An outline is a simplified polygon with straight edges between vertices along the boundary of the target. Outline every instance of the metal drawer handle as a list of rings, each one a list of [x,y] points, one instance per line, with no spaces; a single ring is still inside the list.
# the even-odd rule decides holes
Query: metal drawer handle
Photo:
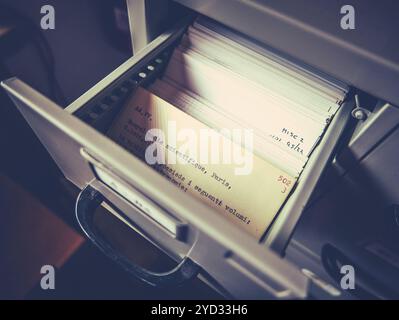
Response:
[[[176,219],[139,192],[133,187],[125,183],[121,178],[106,167],[102,162],[98,160],[89,152],[83,148],[80,151],[82,157],[86,159],[90,165],[97,179],[114,191],[119,196],[125,199],[143,214],[149,218],[176,239],[181,241],[185,240],[187,232],[187,224]]]
[[[200,267],[188,257],[184,258],[175,268],[169,271],[160,273],[153,272],[133,263],[123,255],[114,249],[111,245],[103,236],[94,225],[93,220],[95,210],[98,208],[105,199],[102,194],[90,186],[86,186],[80,193],[77,199],[75,210],[77,220],[83,231],[92,242],[108,257],[119,265],[126,271],[133,276],[140,279],[150,285],[161,287],[167,287],[179,285],[186,281],[195,277],[200,272]]]

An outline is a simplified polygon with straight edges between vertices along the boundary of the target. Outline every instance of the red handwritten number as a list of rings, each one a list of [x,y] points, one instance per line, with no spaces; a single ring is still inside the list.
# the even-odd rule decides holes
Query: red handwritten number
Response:
[[[280,182],[284,185],[284,189],[280,192],[282,193],[286,193],[286,192],[288,188],[291,184],[291,180],[281,175],[278,178],[278,182]]]

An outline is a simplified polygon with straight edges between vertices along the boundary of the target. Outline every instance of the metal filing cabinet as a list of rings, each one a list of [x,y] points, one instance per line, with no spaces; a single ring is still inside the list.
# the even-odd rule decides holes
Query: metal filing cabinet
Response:
[[[162,29],[169,23],[159,23],[160,15],[156,19],[156,29],[153,22],[147,20],[131,22],[132,29],[139,23],[146,31],[133,40],[135,55],[84,94],[64,110],[17,78],[4,81],[2,85],[64,174],[69,180],[82,190],[76,203],[76,214],[83,229],[101,250],[132,274],[153,285],[173,286],[199,275],[212,286],[228,297],[243,298],[337,298],[341,293],[328,284],[329,279],[322,280],[303,269],[300,256],[295,259],[283,259],[284,253],[291,252],[290,241],[299,220],[326,168],[331,169],[333,160],[339,158],[338,152],[348,148],[348,137],[359,122],[351,115],[356,106],[353,96],[357,83],[340,70],[332,69],[330,56],[346,57],[346,68],[355,57],[340,47],[335,47],[327,39],[316,34],[278,13],[277,0],[269,5],[262,1],[183,1],[176,1],[187,8],[171,2],[171,8],[182,10],[182,19],[170,28]],[[294,191],[263,238],[258,242],[201,203],[185,194],[180,193],[161,176],[107,137],[104,133],[131,90],[138,86],[146,86],[160,76],[167,65],[170,54],[179,42],[187,27],[198,14],[208,16],[225,25],[228,32],[236,35],[238,41],[253,41],[265,48],[265,54],[276,55],[326,79],[333,78],[350,85],[352,89],[313,153],[302,174]],[[130,262],[122,255],[114,250],[92,224],[93,211],[104,203],[113,213],[176,261],[176,267],[168,272],[154,273]],[[158,5],[159,1],[133,1],[128,1],[131,10],[143,10],[145,16]],[[307,57],[299,50],[300,46],[309,44],[316,51]],[[294,48],[289,37],[298,37],[304,40]],[[152,207],[150,212],[142,210],[138,203]],[[385,90],[380,97],[396,99]],[[312,60],[316,52],[327,55],[319,59]],[[363,83],[359,82],[359,88],[364,90]],[[359,61],[355,68],[363,68]],[[138,199],[135,203],[126,199]],[[145,71],[145,78],[139,75]],[[269,32],[272,25],[275,31]],[[148,69],[149,64],[155,68]]]

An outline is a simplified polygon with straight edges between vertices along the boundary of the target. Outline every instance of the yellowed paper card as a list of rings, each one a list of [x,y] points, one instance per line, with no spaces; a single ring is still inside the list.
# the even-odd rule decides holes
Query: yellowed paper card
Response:
[[[229,220],[259,239],[270,224],[295,183],[295,179],[270,163],[250,153],[239,144],[233,143],[227,138],[155,95],[142,88],[138,88],[115,120],[108,133],[112,139],[152,166],[183,192],[187,193],[199,199],[214,209]],[[165,159],[165,164],[153,164],[149,162],[146,156],[150,155]],[[201,138],[204,132],[212,131],[212,141],[206,145]],[[226,161],[228,153],[233,160],[235,156],[242,161]],[[159,131],[150,129],[159,129],[166,134],[162,137],[153,133]],[[197,147],[189,149],[193,144]]]

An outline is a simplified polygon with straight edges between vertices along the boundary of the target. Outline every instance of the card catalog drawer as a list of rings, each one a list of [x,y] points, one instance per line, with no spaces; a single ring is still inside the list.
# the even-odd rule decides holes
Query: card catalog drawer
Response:
[[[164,72],[174,48],[178,45],[187,28],[192,22],[191,17],[160,36],[78,99],[64,110],[19,80],[14,78],[1,83],[67,178],[83,190],[78,199],[76,209],[77,218],[88,236],[107,254],[131,273],[154,285],[175,285],[199,273],[220,290],[235,297],[248,298],[303,298],[309,294],[309,290],[320,290],[317,285],[311,285],[312,280],[276,254],[282,255],[298,220],[325,168],[329,163],[349,122],[353,101],[349,98],[343,103],[316,147],[298,180],[296,186],[271,225],[259,242],[223,218],[201,202],[178,190],[165,179],[140,160],[108,138],[105,133],[131,91],[138,87],[146,87]],[[176,268],[167,273],[157,274],[130,263],[114,252],[91,224],[91,215],[94,209],[104,202],[113,207],[128,224],[178,262]]]

